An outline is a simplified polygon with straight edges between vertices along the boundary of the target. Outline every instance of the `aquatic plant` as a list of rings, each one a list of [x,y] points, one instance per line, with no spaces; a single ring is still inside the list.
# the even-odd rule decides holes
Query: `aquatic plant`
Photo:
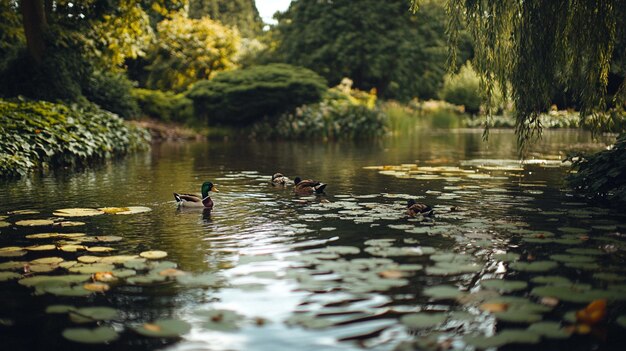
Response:
[[[580,155],[572,156],[573,163],[573,167],[578,172],[571,174],[568,178],[571,186],[578,191],[590,197],[602,198],[626,203],[626,134],[621,134],[617,139],[616,143],[609,149],[590,155]]]
[[[125,124],[121,118],[92,104],[70,106],[63,104],[40,101],[0,100],[0,172],[0,177],[7,177],[24,175],[35,168],[46,169],[56,166],[84,166],[96,160],[101,160],[148,148],[149,135],[145,130]]]

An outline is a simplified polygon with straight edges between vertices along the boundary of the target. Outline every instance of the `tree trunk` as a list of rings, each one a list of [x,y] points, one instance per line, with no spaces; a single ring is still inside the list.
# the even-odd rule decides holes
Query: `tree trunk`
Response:
[[[47,24],[44,8],[44,0],[21,0],[21,9],[23,20],[23,24],[29,53],[36,63],[41,63],[45,48],[44,34]]]

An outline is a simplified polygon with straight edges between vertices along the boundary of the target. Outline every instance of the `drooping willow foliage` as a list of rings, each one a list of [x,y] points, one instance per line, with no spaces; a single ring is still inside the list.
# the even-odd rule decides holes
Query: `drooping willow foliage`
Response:
[[[542,128],[538,114],[549,109],[551,93],[556,84],[567,87],[579,101],[581,116],[588,124],[600,126],[600,113],[612,112],[623,113],[626,89],[622,80],[617,94],[609,98],[607,94],[608,76],[615,50],[626,50],[623,46],[616,48],[616,43],[626,43],[626,31],[623,27],[626,22],[626,0],[447,0],[446,7],[449,16],[448,33],[451,67],[456,65],[455,58],[456,44],[460,30],[465,27],[472,35],[475,47],[474,65],[481,76],[481,84],[489,107],[494,89],[501,89],[504,96],[510,95],[515,103],[516,115],[516,130],[521,151],[533,137],[540,135]],[[425,0],[413,0],[414,11]]]

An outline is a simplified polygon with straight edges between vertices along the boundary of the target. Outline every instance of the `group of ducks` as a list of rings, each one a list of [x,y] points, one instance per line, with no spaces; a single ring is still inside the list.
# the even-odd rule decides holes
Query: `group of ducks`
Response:
[[[295,177],[293,181],[281,173],[275,173],[271,179],[271,185],[276,186],[285,187],[293,185],[294,193],[301,195],[323,194],[327,184],[314,180]],[[210,197],[209,192],[219,192],[212,182],[207,181],[202,184],[201,191],[201,197],[194,194],[185,194],[173,193],[178,206],[184,207],[203,208],[209,210],[213,209],[214,203]],[[411,200],[407,201],[406,215],[413,217],[420,215],[423,216],[430,216],[434,213],[431,206]]]

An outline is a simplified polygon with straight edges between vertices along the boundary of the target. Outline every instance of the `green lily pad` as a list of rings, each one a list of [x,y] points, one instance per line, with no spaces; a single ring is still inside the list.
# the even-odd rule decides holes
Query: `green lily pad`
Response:
[[[588,286],[572,285],[568,286],[554,285],[544,286],[536,287],[531,290],[531,294],[540,297],[553,297],[563,301],[577,303],[587,303],[597,299],[607,298],[608,299],[613,299],[617,296],[610,294],[610,291],[600,290],[591,290]],[[615,295],[620,294],[617,291]]]
[[[51,314],[65,314],[76,309],[76,307],[68,305],[51,305],[46,308],[45,312]]]
[[[218,276],[214,274],[210,273],[202,273],[204,274],[193,275],[189,274],[185,275],[177,276],[176,279],[179,284],[187,286],[200,287],[218,287],[223,285],[222,279]]]
[[[20,210],[8,211],[7,214],[12,215],[24,215],[35,214],[39,214],[40,212],[36,210],[24,209],[25,210]]]
[[[0,263],[0,270],[12,270],[23,269],[24,265],[28,263],[29,262],[21,261],[10,261],[6,262]]]
[[[569,254],[578,255],[588,255],[597,256],[605,254],[603,251],[595,248],[570,248],[565,251],[569,253]]]
[[[51,244],[46,244],[48,245],[36,245],[23,248],[30,251],[43,251],[56,250],[56,246]]]
[[[511,292],[525,289],[528,285],[526,282],[522,281],[509,280],[499,279],[488,279],[480,281],[480,283],[484,288],[498,290],[502,292]]]
[[[133,276],[129,278],[126,280],[129,284],[138,285],[148,285],[156,283],[158,283],[166,281],[167,277],[165,276],[160,275],[157,273],[153,273],[155,274],[150,274],[142,276]]]
[[[13,272],[0,272],[0,282],[2,282],[17,279],[21,278],[21,275]]]
[[[155,250],[151,250],[153,251],[145,251],[140,253],[140,256],[147,259],[159,259],[167,257],[167,252],[163,251]]]
[[[89,208],[66,208],[64,209],[60,209],[55,211],[52,215],[63,217],[75,217],[92,216],[101,215],[105,213],[97,209]]]
[[[361,250],[357,247],[347,246],[328,246],[321,250],[323,252],[339,254],[339,255],[356,254],[360,253]]]
[[[42,226],[53,225],[55,221],[44,219],[34,219],[32,220],[21,220],[16,222],[15,224],[19,226]]]
[[[88,323],[96,321],[112,320],[116,318],[118,314],[118,310],[108,307],[83,307],[85,308],[80,308],[69,311],[69,315],[71,320],[76,323]]]
[[[163,320],[158,320],[152,323],[146,323],[140,326],[135,327],[134,330],[138,333],[142,335],[150,337],[167,338],[172,338],[179,337],[184,334],[185,334],[191,330],[191,325],[187,322],[175,319],[161,319]]]
[[[403,324],[412,329],[421,329],[426,328],[433,327],[442,323],[447,319],[447,315],[444,313],[414,313],[410,314],[404,315],[399,319]]]
[[[553,261],[536,261],[534,262],[514,262],[510,264],[510,268],[520,271],[535,272],[543,272],[551,270],[557,267],[559,265]]]
[[[78,263],[67,269],[71,272],[83,274],[91,274],[101,272],[107,272],[111,271],[115,268],[114,265],[110,264],[97,263],[93,264],[82,263]]]
[[[0,219],[0,228],[3,228],[8,227],[12,224],[10,223],[5,221],[1,221]]]
[[[102,236],[87,237],[85,241],[90,242],[90,241],[103,242],[115,242],[123,240],[123,237],[119,236],[109,235],[106,235]]]
[[[456,287],[447,285],[442,285],[440,286],[436,286],[424,289],[422,293],[424,295],[430,297],[434,299],[455,299],[465,294]]]
[[[30,261],[30,264],[58,264],[64,261],[63,258],[57,257],[43,257],[45,258],[41,258]]]
[[[69,328],[64,330],[62,334],[64,338],[68,339],[68,340],[80,343],[94,344],[107,343],[116,340],[119,336],[117,332],[111,327],[102,326],[94,329],[80,328]]]
[[[118,255],[116,256],[112,256],[104,257],[100,260],[100,264],[101,263],[124,264],[124,262],[134,260],[145,260],[136,255]]]
[[[479,336],[466,336],[462,339],[467,343],[479,349],[497,348],[509,344],[515,344],[519,343],[524,344],[537,344],[540,340],[540,335],[532,331],[521,329],[507,329],[491,337]]]
[[[143,213],[152,211],[152,209],[148,207],[140,206],[129,206],[123,211],[118,211],[114,213],[117,215],[125,215]]]
[[[595,258],[590,256],[581,255],[561,254],[555,254],[550,256],[550,260],[551,259],[555,261],[566,263],[589,263],[595,261]]]
[[[49,287],[45,287],[37,290],[43,290],[43,292],[49,293],[57,296],[76,297],[81,297],[91,295],[92,293],[91,291],[87,290],[81,286],[53,286]]]
[[[74,239],[80,237],[82,237],[86,235],[85,233],[36,233],[38,234],[34,234],[26,235],[27,240],[28,239],[58,239],[56,238],[63,239]]]
[[[426,274],[431,275],[445,276],[452,275],[457,275],[469,273],[474,273],[482,270],[483,266],[475,263],[461,262],[452,262],[438,261],[435,265],[426,268]]]
[[[82,226],[86,224],[85,222],[75,221],[61,221],[53,223],[53,226],[58,227],[69,227]]]
[[[561,276],[536,276],[531,279],[531,282],[541,284],[562,285],[569,285],[573,284],[568,278]]]
[[[544,321],[531,324],[527,329],[544,337],[554,339],[565,339],[571,337],[571,332],[566,330],[562,328],[561,324],[557,322],[548,321]]]
[[[602,272],[598,273],[594,273],[592,278],[611,282],[617,282],[626,280],[626,276],[614,273],[606,272]]]
[[[533,323],[542,320],[542,315],[530,310],[514,308],[516,309],[511,308],[505,311],[493,313],[497,319],[502,321],[514,323]]]

